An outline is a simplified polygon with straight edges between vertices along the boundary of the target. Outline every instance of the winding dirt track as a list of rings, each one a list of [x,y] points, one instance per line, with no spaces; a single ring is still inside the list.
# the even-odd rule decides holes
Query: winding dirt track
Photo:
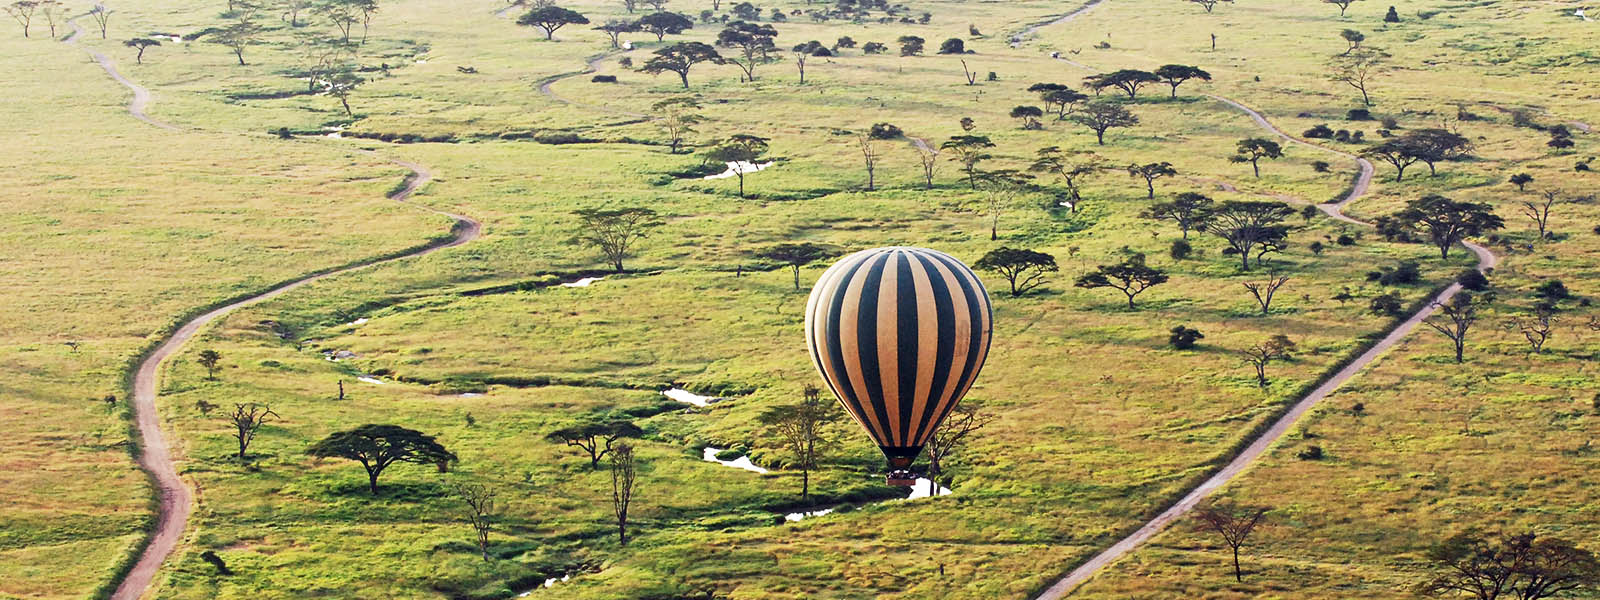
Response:
[[[169,441],[162,431],[156,405],[161,365],[209,323],[235,310],[274,298],[316,281],[392,262],[421,256],[470,242],[481,236],[482,224],[469,217],[419,206],[423,209],[452,218],[455,222],[450,239],[420,248],[405,254],[298,279],[207,312],[183,324],[158,346],[136,369],[132,405],[141,441],[141,453],[137,463],[151,476],[158,489],[159,505],[155,530],[134,566],[122,579],[112,596],[112,600],[138,600],[149,588],[160,568],[182,540],[187,520],[192,512],[193,494],[175,469]],[[84,48],[110,77],[135,93],[128,106],[130,116],[160,128],[177,131],[181,129],[145,114],[152,97],[150,93],[118,72],[113,61],[99,52]],[[432,177],[430,171],[418,164],[390,159],[394,163],[411,171],[402,188],[388,195],[391,200],[405,202]],[[75,44],[83,29],[74,21],[70,21],[75,33],[64,41]]]
[[[544,78],[537,82],[537,88],[538,92],[558,102],[574,106],[631,117],[649,119],[650,115],[580,102],[556,94],[552,88],[554,84],[565,79],[596,73],[602,62],[611,57],[624,51],[622,50],[613,50],[598,55],[592,56],[586,61],[584,69],[578,71],[560,74]]]

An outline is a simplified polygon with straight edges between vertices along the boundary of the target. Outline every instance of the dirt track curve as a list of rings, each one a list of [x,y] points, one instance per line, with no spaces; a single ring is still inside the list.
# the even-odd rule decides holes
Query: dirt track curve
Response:
[[[135,373],[132,405],[141,443],[139,465],[151,476],[158,490],[159,505],[155,530],[132,569],[124,576],[112,596],[112,600],[138,600],[147,591],[165,560],[177,547],[183,538],[187,520],[192,513],[193,494],[176,471],[169,442],[162,430],[156,404],[161,365],[209,323],[237,309],[271,299],[316,281],[465,244],[478,238],[482,232],[482,224],[470,217],[418,206],[423,209],[455,219],[451,238],[404,254],[290,281],[268,290],[212,310],[186,322],[160,343],[152,353],[139,364]],[[181,128],[148,116],[145,111],[153,97],[150,93],[118,72],[113,61],[101,53],[85,47],[87,51],[112,79],[131,90],[134,95],[127,108],[130,115],[153,126],[175,131]],[[403,187],[387,196],[391,200],[405,202],[432,177],[430,171],[418,164],[390,159],[395,164],[410,170]],[[64,41],[77,45],[76,38],[85,31],[74,21],[69,21],[75,32]]]

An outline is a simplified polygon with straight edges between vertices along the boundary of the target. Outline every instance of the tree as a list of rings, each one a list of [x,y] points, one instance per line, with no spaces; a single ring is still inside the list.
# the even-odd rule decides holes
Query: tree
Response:
[[[136,63],[142,64],[142,56],[147,48],[161,45],[158,40],[143,38],[137,38],[123,42],[125,46],[137,49]]]
[[[1034,172],[1051,173],[1057,175],[1067,189],[1071,212],[1075,213],[1079,211],[1082,200],[1080,187],[1084,179],[1104,168],[1104,163],[1098,155],[1085,151],[1075,151],[1069,154],[1054,146],[1038,150],[1036,159],[1029,169]]]
[[[754,70],[758,62],[765,62],[775,49],[774,38],[779,34],[773,26],[737,21],[727,25],[718,35],[716,44],[722,47],[738,49],[742,55],[742,60],[738,58],[727,59],[743,71],[748,81],[755,81]]]
[[[1135,309],[1135,297],[1150,288],[1168,281],[1168,275],[1164,272],[1146,265],[1143,255],[1134,255],[1120,264],[1099,266],[1096,271],[1079,277],[1075,284],[1076,287],[1091,289],[1110,287],[1118,290],[1126,295],[1129,309]]]
[[[799,274],[800,268],[812,263],[835,255],[836,253],[831,247],[809,242],[779,244],[760,251],[756,256],[762,259],[790,267],[793,273],[794,286],[796,291],[801,290]]]
[[[1029,185],[1030,176],[1014,170],[996,170],[979,173],[978,180],[981,188],[984,192],[985,209],[990,218],[991,230],[991,241],[998,240],[998,222],[1004,211],[1014,197]]]
[[[1210,82],[1212,78],[1209,73],[1197,67],[1174,64],[1167,64],[1152,73],[1171,87],[1171,97],[1176,99],[1176,93],[1180,85],[1192,79],[1197,79]]]
[[[1340,37],[1347,42],[1347,50],[1339,56],[1347,56],[1352,52],[1358,49],[1363,41],[1365,41],[1365,35],[1359,31],[1352,29],[1343,29],[1340,33]]]
[[[1509,177],[1509,183],[1516,185],[1520,191],[1525,191],[1525,187],[1528,183],[1532,183],[1534,179],[1532,176],[1526,173],[1519,173]]]
[[[1168,343],[1176,349],[1181,350],[1185,350],[1192,349],[1200,339],[1204,339],[1205,336],[1199,330],[1180,325],[1170,330]]]
[[[835,43],[835,48],[855,48],[858,43],[849,36],[840,36]]]
[[[768,150],[768,138],[745,134],[735,134],[722,144],[708,153],[707,159],[712,161],[729,163],[739,181],[739,198],[745,198],[745,184],[746,166],[753,164]]]
[[[259,405],[255,403],[243,404],[236,404],[236,411],[225,419],[235,428],[235,435],[238,445],[237,458],[241,461],[245,461],[247,448],[259,430],[265,423],[268,417],[279,417],[266,405]]]
[[[1236,581],[1242,582],[1242,570],[1240,566],[1239,553],[1241,547],[1269,510],[1263,507],[1247,507],[1219,501],[1197,510],[1194,517],[1200,531],[1212,531],[1221,536],[1232,552]]]
[[[637,8],[638,4],[638,0],[622,0],[623,4],[625,8],[629,14],[633,14]]]
[[[1045,112],[1055,112],[1058,121],[1066,119],[1069,109],[1078,103],[1088,99],[1087,95],[1078,92],[1065,85],[1052,83],[1036,83],[1029,87],[1026,91],[1038,93],[1043,104]]]
[[[258,42],[262,31],[262,27],[247,19],[242,19],[213,33],[212,42],[229,47],[236,55],[239,65],[245,65],[244,52],[247,47]]]
[[[328,0],[315,8],[315,12],[323,18],[334,24],[337,29],[341,32],[343,41],[349,44],[354,24],[362,20],[360,7],[353,0]]]
[[[1541,204],[1534,201],[1522,201],[1523,213],[1535,222],[1541,240],[1548,238],[1550,234],[1548,228],[1551,209],[1560,200],[1560,192],[1556,190],[1547,190],[1542,193],[1544,200]]]
[[[1092,75],[1085,78],[1086,84],[1092,89],[1099,91],[1109,87],[1116,87],[1128,95],[1129,99],[1136,99],[1139,88],[1148,83],[1155,83],[1163,80],[1155,74],[1147,71],[1129,69],[1125,69],[1112,72]]]
[[[196,362],[207,370],[207,380],[215,380],[215,372],[220,363],[222,356],[219,352],[211,349],[206,349],[199,353]]]
[[[1058,265],[1052,255],[1027,249],[1013,249],[1006,246],[987,252],[974,266],[977,269],[996,273],[1007,279],[1012,297],[1018,297],[1044,283],[1047,274],[1059,271]]]
[[[1436,302],[1432,304],[1437,311],[1435,315],[1422,321],[1426,324],[1448,338],[1453,343],[1456,363],[1463,363],[1464,344],[1469,331],[1477,319],[1477,309],[1481,306],[1487,305],[1492,295],[1475,296],[1465,291],[1454,296],[1448,304]]]
[[[1140,214],[1143,218],[1172,221],[1180,227],[1183,239],[1188,240],[1190,230],[1202,230],[1210,220],[1214,203],[1209,197],[1195,192],[1185,192],[1178,195],[1174,201],[1152,205]]]
[[[880,158],[880,154],[870,133],[864,132],[859,132],[856,137],[857,145],[863,157],[865,167],[868,176],[867,191],[873,191],[875,187],[875,168]]]
[[[89,14],[98,27],[102,35],[102,39],[107,39],[107,33],[108,21],[111,13],[103,4],[98,4],[89,10]]]
[[[324,88],[326,94],[339,99],[348,116],[353,116],[353,112],[348,102],[349,95],[364,81],[353,68],[346,67],[335,71],[328,75]]]
[[[1400,20],[1395,6],[1390,6],[1384,18],[1384,21],[1390,23],[1398,23]]]
[[[1397,222],[1415,231],[1425,231],[1432,242],[1441,249],[1441,258],[1448,258],[1450,248],[1468,237],[1477,236],[1503,228],[1504,221],[1493,213],[1493,206],[1483,203],[1458,202],[1439,195],[1429,195],[1422,198],[1408,202],[1406,209],[1395,215]]]
[[[1349,6],[1359,0],[1323,0],[1324,3],[1335,5],[1340,8],[1340,16],[1344,17]]]
[[[925,188],[931,191],[938,164],[938,159],[941,153],[940,149],[929,145],[919,139],[914,145],[918,153],[919,160],[922,168],[922,172],[925,183]]]
[[[363,34],[360,43],[364,45],[367,40],[370,24],[379,7],[377,0],[346,0],[352,3],[355,11],[359,13],[363,28]]]
[[[670,0],[643,0],[644,3],[650,5],[656,12],[662,12],[664,8],[665,4],[669,3]]]
[[[532,10],[520,17],[517,21],[517,25],[534,26],[545,31],[547,40],[553,40],[553,32],[569,24],[578,25],[591,23],[585,16],[573,10],[553,5],[546,5]]]
[[[1220,2],[1225,2],[1232,3],[1234,0],[1187,0],[1190,2],[1202,6],[1207,13],[1211,13],[1216,5]]]
[[[636,486],[636,454],[631,444],[620,444],[611,455],[610,468],[612,483],[612,504],[619,531],[619,543],[625,546],[628,541],[627,535],[628,515]]]
[[[63,4],[57,0],[37,0],[37,9],[39,13],[45,17],[52,39],[56,36],[57,19],[62,16]]]
[[[615,209],[583,209],[572,213],[579,218],[578,232],[572,240],[575,244],[600,250],[612,264],[616,272],[623,272],[623,260],[631,255],[631,250],[635,243],[648,235],[649,230],[662,224],[654,210],[640,207]]]
[[[640,71],[654,75],[664,72],[673,72],[679,75],[684,88],[689,89],[688,73],[694,65],[704,62],[715,64],[725,64],[725,60],[712,46],[699,42],[679,42],[674,45],[658,49],[654,52],[652,57],[641,67]]]
[[[964,445],[968,437],[995,420],[996,416],[985,411],[981,402],[969,399],[954,406],[945,419],[930,435],[925,446],[929,461],[927,476],[930,481],[930,495],[937,494],[939,487],[938,483],[946,471],[947,460],[958,449]]]
[[[1436,176],[1435,162],[1458,159],[1470,153],[1474,146],[1468,138],[1444,129],[1432,128],[1412,131],[1403,136],[1401,142],[1408,147],[1415,156],[1429,166],[1431,176]]]
[[[1139,118],[1120,104],[1105,102],[1094,102],[1086,105],[1070,117],[1071,120],[1094,131],[1099,145],[1105,145],[1104,136],[1107,131],[1113,128],[1127,128],[1139,123]]]
[[[1257,302],[1264,317],[1270,313],[1270,307],[1276,292],[1291,278],[1273,273],[1266,282],[1246,282],[1242,284],[1251,294]]]
[[[30,36],[30,31],[31,21],[35,12],[39,9],[40,2],[35,0],[18,0],[13,2],[5,7],[6,12],[16,20],[23,27],[25,38]]]
[[[902,36],[896,40],[900,45],[900,56],[904,57],[920,55],[924,49],[925,41],[922,37],[908,35]]]
[[[1177,172],[1168,161],[1159,163],[1137,164],[1131,164],[1125,167],[1130,177],[1136,177],[1144,179],[1147,184],[1147,198],[1154,199],[1154,189],[1153,184],[1155,180],[1165,177],[1175,176]]]
[[[861,46],[864,54],[880,54],[886,51],[886,45],[879,42],[867,42]]]
[[[1232,250],[1240,255],[1243,270],[1250,270],[1252,253],[1256,253],[1257,261],[1267,253],[1284,249],[1289,228],[1280,223],[1294,214],[1291,206],[1278,202],[1248,201],[1225,201],[1212,212],[1206,226],[1206,230],[1224,239]]]
[[[803,85],[805,81],[805,67],[808,59],[813,56],[827,57],[833,55],[832,51],[820,42],[815,40],[794,46],[795,60],[799,74],[799,83]]]
[[[406,462],[417,464],[441,464],[458,461],[457,457],[432,437],[417,431],[394,425],[367,424],[350,430],[333,433],[308,449],[308,455],[320,458],[334,457],[357,461],[363,466],[369,477],[369,490],[372,495],[377,495],[377,481],[382,472],[395,463]]]
[[[608,20],[603,24],[592,28],[595,30],[601,31],[607,35],[613,49],[620,49],[620,35],[625,33],[634,32],[639,30],[637,23],[623,20]]]
[[[1230,159],[1234,162],[1248,162],[1252,164],[1255,177],[1260,178],[1259,162],[1262,158],[1273,159],[1281,158],[1283,154],[1281,145],[1274,141],[1262,138],[1249,138],[1238,142],[1235,156]]]
[[[818,468],[818,462],[826,447],[831,444],[831,439],[825,435],[823,428],[841,418],[838,404],[821,398],[819,389],[809,385],[804,389],[802,401],[794,404],[770,407],[758,418],[780,436],[784,447],[793,457],[793,466],[802,469],[802,501],[809,499],[809,473]]]
[[[677,154],[687,135],[695,132],[694,125],[703,121],[703,117],[694,112],[701,107],[693,97],[677,97],[659,101],[652,105],[652,110],[658,114],[657,123],[668,136],[669,154]]]
[[[995,146],[987,136],[962,135],[952,137],[941,145],[941,150],[953,152],[952,159],[962,164],[962,168],[966,175],[971,189],[976,190],[977,184],[978,164],[992,157],[985,151]]]
[[[1479,600],[1515,599],[1520,600],[1537,600],[1600,586],[1600,562],[1592,552],[1578,548],[1568,542],[1531,533],[1487,536],[1469,532],[1456,535],[1429,550],[1426,556],[1437,574],[1417,587],[1417,592],[1429,596],[1466,596]]]
[[[615,451],[619,440],[626,438],[636,438],[643,435],[643,430],[627,420],[613,419],[611,420],[589,420],[556,430],[546,435],[546,440],[581,449],[587,454],[591,462],[591,469],[597,469],[601,460],[608,454]]]
[[[1041,129],[1042,126],[1039,120],[1045,113],[1039,107],[1033,106],[1016,106],[1010,112],[1011,117],[1019,120],[1022,129],[1027,130],[1032,130]]]
[[[493,519],[499,510],[495,500],[497,493],[493,488],[483,484],[457,483],[452,488],[453,494],[466,506],[468,519],[476,534],[476,542],[484,561],[489,561],[490,557],[487,551]]]
[[[689,17],[678,13],[668,12],[657,12],[641,18],[637,23],[637,27],[642,30],[656,35],[659,41],[663,40],[665,35],[671,34],[676,35],[693,28],[694,23]]]
[[[1370,85],[1374,78],[1386,69],[1385,61],[1390,55],[1374,48],[1364,48],[1336,56],[1330,63],[1331,73],[1330,78],[1334,81],[1347,84],[1360,92],[1365,106],[1372,106],[1369,90]]]
[[[1555,306],[1542,303],[1536,306],[1532,315],[1516,317],[1512,323],[1529,343],[1531,352],[1538,355],[1553,332],[1556,319]]]
[[[1402,138],[1387,141],[1359,152],[1363,157],[1379,159],[1389,163],[1397,169],[1396,182],[1403,181],[1404,172],[1408,167],[1421,159],[1418,149]]]
[[[1247,362],[1255,368],[1259,387],[1266,388],[1269,382],[1266,376],[1266,369],[1272,361],[1289,359],[1297,347],[1286,335],[1278,334],[1271,337],[1244,350],[1243,354]]]

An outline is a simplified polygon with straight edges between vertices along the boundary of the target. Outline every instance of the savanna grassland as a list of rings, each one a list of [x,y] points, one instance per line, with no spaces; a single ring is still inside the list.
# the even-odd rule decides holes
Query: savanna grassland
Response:
[[[219,319],[165,366],[157,406],[198,505],[149,598],[506,598],[567,575],[529,598],[1027,598],[1179,497],[1310,385],[1392,324],[1367,306],[1383,293],[1414,307],[1476,262],[1468,253],[1388,240],[1364,227],[1297,213],[1287,249],[1247,272],[1214,235],[1193,234],[1194,256],[1171,257],[1176,228],[1138,215],[1181,192],[1305,206],[1344,198],[1358,170],[1350,158],[1294,144],[1254,176],[1230,158],[1239,139],[1269,136],[1241,112],[1205,94],[1237,99],[1293,135],[1319,124],[1365,132],[1366,143],[1316,142],[1353,154],[1393,133],[1447,124],[1475,143],[1469,158],[1414,168],[1397,184],[1390,167],[1345,213],[1372,221],[1427,193],[1492,204],[1508,226],[1485,243],[1504,259],[1490,278],[1499,298],[1455,365],[1446,339],[1424,327],[1335,395],[1223,495],[1274,509],[1247,549],[1247,580],[1234,584],[1217,541],[1181,523],[1096,578],[1077,595],[1096,598],[1408,597],[1428,546],[1467,527],[1540,529],[1586,545],[1595,535],[1593,329],[1596,266],[1599,176],[1573,169],[1597,148],[1580,123],[1600,121],[1598,28],[1562,1],[1404,1],[1399,24],[1381,21],[1387,4],[1356,2],[1348,16],[1312,0],[1201,7],[1171,0],[1110,0],[1010,45],[1013,34],[1082,7],[1078,2],[914,2],[929,23],[814,21],[800,14],[774,25],[783,54],[744,82],[734,65],[697,64],[684,91],[675,75],[637,72],[655,49],[684,39],[712,43],[722,25],[699,22],[712,0],[675,0],[665,6],[697,20],[683,35],[625,34],[634,50],[616,50],[592,25],[629,16],[621,1],[562,2],[591,20],[545,36],[493,1],[383,1],[355,56],[363,78],[343,106],[304,81],[308,37],[336,33],[314,13],[296,28],[265,8],[243,61],[206,37],[148,48],[140,65],[122,40],[154,34],[197,35],[232,22],[224,1],[153,0],[115,5],[104,41],[86,16],[77,44],[111,55],[121,73],[156,93],[150,115],[179,128],[168,132],[129,117],[125,92],[75,45],[19,30],[0,35],[6,137],[0,272],[6,291],[0,485],[0,597],[75,598],[99,594],[137,549],[153,517],[152,490],[130,458],[125,378],[132,361],[185,314],[290,279],[418,246],[447,235],[450,219],[386,198],[416,162],[433,176],[408,202],[481,220],[485,235],[469,244],[320,281]],[[970,263],[1001,245],[1051,253],[1061,268],[1039,290],[1013,299],[1003,278],[985,274],[996,304],[993,352],[972,395],[996,417],[953,457],[951,496],[903,501],[883,485],[879,451],[848,422],[800,501],[800,476],[758,415],[816,382],[800,333],[805,293],[757,251],[800,240],[851,250],[896,244],[935,247]],[[947,151],[928,190],[913,137],[938,147],[967,116],[995,145],[983,168],[1026,170],[1041,147],[1098,152],[1108,166],[1170,161],[1178,174],[1146,184],[1116,168],[1089,177],[1076,212],[1057,205],[1058,181],[1006,200],[992,242],[986,192],[970,189]],[[1105,138],[1047,114],[1039,131],[1020,128],[1011,108],[1040,103],[1028,85],[1172,63],[1200,65],[1213,81],[1151,86],[1126,105],[1142,122]],[[546,433],[598,413],[626,415],[644,430],[633,541],[619,546],[610,512],[611,476]],[[388,470],[375,497],[355,464],[305,455],[318,439],[364,423],[395,423],[434,435],[461,458],[449,473],[410,464]],[[663,220],[617,274],[598,252],[571,244],[580,208],[653,208]],[[1372,84],[1374,121],[1345,121],[1360,95],[1327,75],[1346,27],[1392,55]],[[1128,307],[1121,293],[1073,287],[1078,275],[1137,254],[1172,276]],[[770,137],[772,167],[746,178],[709,180],[704,152],[734,133]],[[1532,311],[1534,287],[1557,278],[1569,289],[1553,339],[1536,355],[1509,321]],[[502,505],[483,561],[451,484],[488,483]],[[688,95],[702,106],[689,153],[670,154],[653,103]],[[276,411],[241,462],[221,411],[253,401]],[[1239,351],[1281,333],[1300,348],[1261,388]],[[788,47],[845,36],[889,45],[884,55],[848,48],[808,60],[802,85]],[[907,136],[878,142],[877,189],[869,191],[854,133],[887,121]],[[1562,193],[1547,240],[1519,210],[1543,189]],[[1242,287],[1271,272],[1291,277],[1266,316]],[[731,448],[773,471],[765,476],[700,460],[704,447]],[[1418,282],[1383,286],[1366,275],[1408,260],[1421,265]],[[661,397],[673,385],[728,399],[696,409]],[[1172,349],[1167,332],[1180,324],[1205,333],[1196,349]],[[896,56],[902,35],[926,38],[925,56]],[[1572,128],[1572,149],[1547,148],[1551,125]],[[785,524],[786,511],[838,506],[833,514]],[[974,55],[934,55],[945,38],[962,38]],[[196,360],[203,349],[223,356],[214,380]],[[823,5],[788,0],[760,8],[807,11]],[[1504,182],[1515,172],[1534,176],[1525,193]],[[200,557],[208,550],[227,562],[228,577]],[[588,288],[553,285],[603,274]],[[801,269],[802,288],[826,265]],[[1314,444],[1323,460],[1295,457]]]

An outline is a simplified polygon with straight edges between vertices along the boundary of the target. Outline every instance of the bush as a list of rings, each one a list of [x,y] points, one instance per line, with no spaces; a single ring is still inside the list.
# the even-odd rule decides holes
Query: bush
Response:
[[[1343,246],[1355,246],[1355,239],[1348,234],[1341,234],[1336,240],[1336,244]]]
[[[596,75],[592,77],[591,81],[595,83],[617,83],[617,77],[613,75]]]
[[[1419,265],[1416,261],[1402,261],[1397,267],[1384,269],[1376,278],[1369,276],[1369,280],[1375,280],[1384,286],[1405,285],[1413,285],[1421,280]]]
[[[1296,454],[1296,457],[1302,460],[1320,460],[1324,458],[1324,452],[1320,446],[1312,445],[1303,449]]]
[[[1403,129],[1394,117],[1386,117],[1381,120],[1382,127],[1387,130],[1392,130]]]
[[[1373,297],[1369,304],[1369,311],[1376,315],[1391,317],[1399,315],[1403,309],[1403,303],[1401,299],[1398,295],[1391,293]]]
[[[1335,141],[1346,143],[1350,142],[1350,132],[1347,130],[1341,129],[1336,131],[1333,137]]]
[[[1461,284],[1463,289],[1470,291],[1483,291],[1489,289],[1490,283],[1485,275],[1481,272],[1475,269],[1468,269],[1457,276],[1457,282]]]
[[[1544,300],[1551,301],[1557,301],[1570,298],[1571,294],[1567,287],[1559,280],[1552,279],[1544,282],[1535,288],[1534,292],[1536,296]]]
[[[889,123],[874,123],[869,130],[869,135],[870,139],[885,140],[897,139],[903,137],[903,132],[900,128]]]
[[[290,130],[286,127],[281,127],[273,133],[281,139],[291,139],[293,135]]]
[[[623,56],[625,57],[620,58],[618,62],[619,66],[626,68],[632,68],[633,64],[633,61],[631,57]]]
[[[1313,241],[1308,247],[1314,254],[1319,256],[1325,250],[1325,246],[1319,241]]]
[[[1205,337],[1200,331],[1180,325],[1170,330],[1169,344],[1176,349],[1181,350],[1186,350],[1191,349],[1196,346],[1197,341]]]
[[[1362,108],[1352,109],[1347,112],[1347,120],[1354,121],[1369,121],[1373,119],[1369,109]]]
[[[950,38],[942,42],[938,50],[938,54],[946,55],[951,54],[963,54],[966,52],[963,39],[955,38]]]
[[[1334,134],[1333,130],[1325,124],[1319,124],[1303,132],[1303,137],[1314,139],[1325,139],[1332,138]]]
[[[1358,402],[1350,408],[1352,414],[1359,415],[1364,414],[1365,408],[1364,403]]]
[[[1176,260],[1183,260],[1189,257],[1193,253],[1193,248],[1190,242],[1184,239],[1179,239],[1173,241],[1169,251],[1170,256]]]
[[[1325,161],[1319,161],[1321,160],[1312,162],[1311,166],[1316,173],[1326,173],[1330,172],[1331,164]]]

